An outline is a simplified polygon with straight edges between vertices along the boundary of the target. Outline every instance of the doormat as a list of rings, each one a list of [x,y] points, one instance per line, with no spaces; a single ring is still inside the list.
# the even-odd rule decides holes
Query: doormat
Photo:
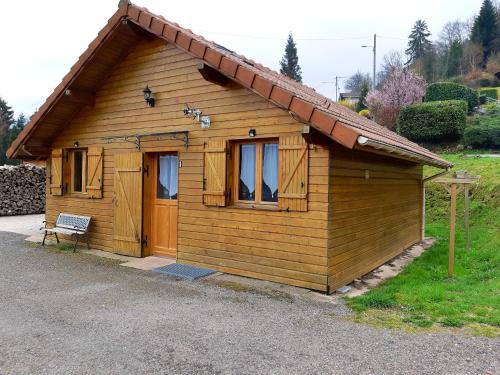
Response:
[[[152,271],[164,274],[170,276],[181,278],[193,281],[194,280],[216,273],[216,271],[209,269],[195,267],[190,265],[174,263],[169,265],[153,269]]]

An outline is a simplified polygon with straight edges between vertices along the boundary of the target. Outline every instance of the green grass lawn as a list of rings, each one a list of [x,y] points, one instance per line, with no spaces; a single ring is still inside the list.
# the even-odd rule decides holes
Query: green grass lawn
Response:
[[[455,254],[455,276],[451,279],[447,278],[449,225],[448,210],[449,197],[444,188],[435,183],[427,185],[427,216],[426,235],[437,238],[436,244],[413,262],[398,276],[385,282],[379,287],[362,296],[347,301],[356,313],[356,320],[376,325],[405,328],[411,330],[441,330],[451,328],[480,335],[493,336],[500,336],[500,158],[469,158],[461,154],[442,154],[444,158],[454,163],[454,170],[467,170],[472,174],[481,176],[480,184],[472,191],[471,212],[471,248],[468,252],[464,249],[462,216],[463,212],[463,199],[459,199],[457,211],[457,230]],[[428,168],[425,175],[435,174],[436,169]]]

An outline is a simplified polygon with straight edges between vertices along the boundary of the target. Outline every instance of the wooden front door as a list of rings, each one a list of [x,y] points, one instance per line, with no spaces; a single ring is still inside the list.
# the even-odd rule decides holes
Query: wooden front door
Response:
[[[178,167],[179,163],[177,154],[171,153],[153,154],[151,166],[151,210],[151,239],[150,250],[152,255],[176,257],[177,253],[177,243],[178,187]]]
[[[114,154],[114,195],[113,199],[114,211],[113,236],[113,245],[114,251],[120,254],[139,257],[142,255],[141,235],[142,223],[142,169],[143,157],[141,152],[134,152],[133,153],[119,154]]]

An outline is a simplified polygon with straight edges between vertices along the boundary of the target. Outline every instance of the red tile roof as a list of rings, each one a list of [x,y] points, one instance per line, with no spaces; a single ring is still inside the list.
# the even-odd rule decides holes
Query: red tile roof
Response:
[[[451,163],[447,162],[428,150],[385,128],[318,93],[312,88],[297,82],[268,68],[202,37],[141,7],[122,1],[119,9],[85,52],[81,55],[78,61],[37,113],[32,117],[32,121],[13,143],[7,154],[10,158],[15,155],[20,146],[25,143],[44,115],[52,106],[91,57],[94,51],[110,33],[118,28],[114,27],[124,18],[129,20],[157,36],[175,44],[180,48],[203,60],[213,68],[268,100],[289,111],[322,133],[348,148],[362,147],[357,137],[363,137],[383,146],[381,149],[397,157],[405,157],[423,163],[443,167],[450,167]]]

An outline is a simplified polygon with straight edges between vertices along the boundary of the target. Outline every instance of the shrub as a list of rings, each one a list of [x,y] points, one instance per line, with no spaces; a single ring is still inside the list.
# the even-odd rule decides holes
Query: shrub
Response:
[[[367,118],[371,118],[370,113],[368,109],[363,109],[359,111],[358,114],[362,116]]]
[[[457,139],[461,137],[465,128],[467,108],[466,102],[459,100],[450,100],[446,101],[437,101],[411,105],[402,109],[398,121],[397,132],[411,140],[419,142],[438,142]]]
[[[354,110],[356,104],[349,100],[345,99],[341,100],[338,103],[345,107],[350,108],[348,109]]]
[[[477,91],[456,83],[448,82],[438,82],[428,86],[425,96],[425,101],[428,102],[434,101],[455,100],[463,100],[467,102],[468,106],[468,112],[470,113],[479,103],[479,96]]]
[[[466,128],[464,134],[464,139],[465,145],[475,148],[485,148],[500,149],[500,116],[496,115],[494,116],[483,116],[475,118]]]
[[[497,100],[498,98],[498,92],[497,88],[489,88],[485,89],[481,89],[480,92],[481,95],[484,95],[493,99]]]
[[[480,94],[479,97],[479,104],[481,105],[486,104],[486,95],[482,94]]]
[[[495,103],[484,104],[483,108],[486,114],[495,114],[500,113],[500,106]],[[500,119],[498,120],[499,122],[500,120]]]

